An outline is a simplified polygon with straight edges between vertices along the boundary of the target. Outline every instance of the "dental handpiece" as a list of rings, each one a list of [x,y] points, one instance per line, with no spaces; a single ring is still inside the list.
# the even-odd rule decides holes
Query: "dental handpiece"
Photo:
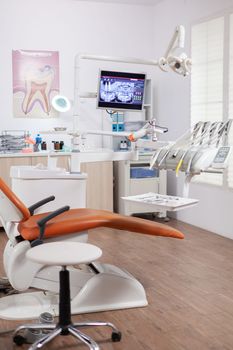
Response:
[[[158,158],[160,153],[161,153],[162,149],[158,149],[160,150],[156,150],[158,151],[156,152],[155,153],[152,157],[151,162],[150,160],[150,165],[149,169],[151,170],[155,164]]]

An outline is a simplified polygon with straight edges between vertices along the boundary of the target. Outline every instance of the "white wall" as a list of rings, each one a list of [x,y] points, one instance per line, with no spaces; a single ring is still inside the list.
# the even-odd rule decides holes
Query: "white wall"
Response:
[[[233,0],[165,0],[156,6],[154,10],[154,42],[160,41],[161,46],[167,42],[169,34],[177,24],[184,24],[186,29],[186,42],[187,52],[190,52],[190,32],[191,24],[201,19],[220,14],[228,9],[233,10]],[[233,238],[233,222],[232,218],[233,198],[233,193],[229,191],[225,191],[217,187],[199,184],[191,184],[190,189],[190,198],[199,198],[200,202],[195,208],[180,211],[177,216],[181,220],[217,233],[229,237]],[[186,130],[190,125],[190,79],[181,77],[176,75],[170,75],[165,77],[161,73],[158,77],[157,87],[158,103],[158,114],[160,122],[168,126],[169,130],[168,138],[174,140]],[[173,194],[182,195],[183,178],[177,181],[174,174],[170,173],[168,180],[168,193]],[[166,21],[166,30],[164,30]]]
[[[151,46],[152,30],[151,32],[153,15],[150,7],[146,6],[118,5],[114,4],[83,2],[68,0],[0,0],[0,45],[1,49],[0,60],[0,103],[1,107],[0,120],[0,130],[11,129],[25,129],[33,132],[49,129],[58,125],[72,126],[72,119],[39,119],[13,118],[12,111],[12,49],[37,50],[58,50],[60,54],[60,92],[73,99],[74,88],[74,58],[77,53],[91,53],[95,54],[150,58],[153,50]],[[89,114],[84,117],[84,124],[86,120],[95,127],[99,115],[94,116]],[[84,67],[85,73],[90,80],[91,70]]]

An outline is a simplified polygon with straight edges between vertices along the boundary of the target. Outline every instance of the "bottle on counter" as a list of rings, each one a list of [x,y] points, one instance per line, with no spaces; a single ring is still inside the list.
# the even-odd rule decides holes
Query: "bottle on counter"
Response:
[[[33,148],[34,152],[39,152],[41,149],[42,138],[40,134],[37,134],[36,138],[35,139],[35,143]]]
[[[57,140],[54,144],[54,148],[57,152],[58,151],[60,150],[60,144]]]
[[[41,150],[47,150],[47,144],[44,140],[41,144]]]

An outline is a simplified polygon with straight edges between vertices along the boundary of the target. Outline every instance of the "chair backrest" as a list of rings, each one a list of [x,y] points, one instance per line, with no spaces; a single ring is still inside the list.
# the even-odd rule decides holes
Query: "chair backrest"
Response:
[[[4,179],[0,178],[0,217],[2,221],[3,227],[8,222],[17,222],[26,220],[30,217],[30,213],[28,209],[21,201],[12,191],[3,180]]]

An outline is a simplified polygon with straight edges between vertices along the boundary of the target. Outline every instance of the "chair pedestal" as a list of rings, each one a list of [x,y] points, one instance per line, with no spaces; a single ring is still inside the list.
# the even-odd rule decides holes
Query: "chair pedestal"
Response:
[[[85,252],[82,252],[82,256],[86,254],[85,260],[89,260],[92,261],[97,254],[101,255],[101,251],[96,247],[86,243],[66,242],[57,242],[55,243],[50,243],[32,248],[27,255],[29,259],[40,262],[44,257],[44,263],[54,265],[54,261],[61,260],[61,263],[62,269],[59,274],[59,282],[60,286],[59,299],[59,319],[57,324],[26,324],[17,328],[14,334],[13,339],[16,344],[21,345],[25,342],[25,338],[21,335],[19,333],[28,329],[33,330],[46,330],[50,332],[31,345],[29,350],[35,350],[42,347],[59,335],[66,336],[70,334],[88,346],[92,350],[98,350],[100,349],[97,343],[87,335],[81,332],[79,328],[98,326],[106,326],[112,329],[111,339],[115,342],[121,340],[121,333],[112,323],[106,322],[91,322],[73,323],[71,319],[70,285],[69,271],[67,269],[62,263],[66,260],[65,257],[61,258],[54,256],[53,254],[60,256],[66,253],[69,261],[72,253],[69,248],[72,246],[73,252],[77,248],[75,259],[76,263],[83,263],[82,259],[78,258],[79,249],[85,248]],[[88,257],[88,247],[93,247],[98,249],[91,252]],[[47,248],[45,253],[42,248]]]

